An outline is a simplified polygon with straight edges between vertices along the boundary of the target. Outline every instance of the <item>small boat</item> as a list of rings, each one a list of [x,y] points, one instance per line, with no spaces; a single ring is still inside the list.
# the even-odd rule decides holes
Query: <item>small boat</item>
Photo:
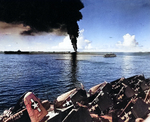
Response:
[[[112,53],[108,53],[103,56],[105,57],[116,57],[116,54]]]

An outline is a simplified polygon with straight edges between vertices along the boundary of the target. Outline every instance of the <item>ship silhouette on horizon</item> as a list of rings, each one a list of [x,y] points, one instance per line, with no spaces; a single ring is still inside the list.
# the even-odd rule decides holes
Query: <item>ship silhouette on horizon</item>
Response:
[[[4,51],[4,54],[29,54],[29,51],[23,51],[20,50],[16,51]]]

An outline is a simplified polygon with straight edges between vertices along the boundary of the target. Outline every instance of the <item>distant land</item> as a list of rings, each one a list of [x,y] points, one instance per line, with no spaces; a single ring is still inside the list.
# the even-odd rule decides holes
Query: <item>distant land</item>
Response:
[[[71,54],[76,52],[66,51],[48,51],[50,52],[46,51],[23,51],[17,50],[19,51],[0,51],[0,54]],[[77,54],[89,54],[93,55],[91,54],[96,55],[94,54],[102,55],[108,53],[150,53],[150,52],[77,52]]]

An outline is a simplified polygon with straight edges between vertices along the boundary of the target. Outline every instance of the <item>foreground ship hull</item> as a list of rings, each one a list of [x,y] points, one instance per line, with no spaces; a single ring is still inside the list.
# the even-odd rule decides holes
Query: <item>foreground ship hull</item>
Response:
[[[1,116],[0,122],[29,122],[37,118],[33,113],[36,111],[35,113],[39,112],[38,115],[43,116],[37,121],[58,122],[96,122],[94,121],[103,122],[107,121],[110,122],[129,122],[127,121],[133,122],[142,120],[146,120],[149,116],[150,110],[149,111],[150,105],[150,79],[145,79],[144,75],[137,75],[129,78],[121,78],[109,83],[105,82],[92,87],[89,91],[85,91],[82,86],[82,88],[76,88],[60,96],[53,102],[45,101],[41,101],[35,97],[36,99],[29,97],[30,104],[25,103],[26,107],[23,105],[19,107],[15,107],[19,105],[17,104],[13,109],[7,110],[7,116],[5,111]],[[34,103],[37,103],[36,106],[34,105],[35,108],[29,106]],[[25,96],[20,99],[27,99],[28,92]],[[42,115],[42,112],[47,114]],[[23,120],[24,117],[27,120]],[[20,106],[20,102],[19,103]]]

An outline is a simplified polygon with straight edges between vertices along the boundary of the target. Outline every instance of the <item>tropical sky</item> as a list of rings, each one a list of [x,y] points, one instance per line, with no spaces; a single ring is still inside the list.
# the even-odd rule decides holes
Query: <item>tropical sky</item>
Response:
[[[141,52],[150,51],[150,11],[150,0],[82,0],[83,5],[84,3],[84,8],[79,11],[82,13],[83,18],[78,22],[79,28],[79,36],[77,40],[78,51],[101,52]],[[25,30],[30,27],[24,27],[23,24],[14,25],[4,22],[0,21],[0,51],[12,50],[33,51],[73,51],[69,35],[59,35],[54,33],[44,33],[38,34],[34,36],[26,36],[20,35],[20,32]]]

